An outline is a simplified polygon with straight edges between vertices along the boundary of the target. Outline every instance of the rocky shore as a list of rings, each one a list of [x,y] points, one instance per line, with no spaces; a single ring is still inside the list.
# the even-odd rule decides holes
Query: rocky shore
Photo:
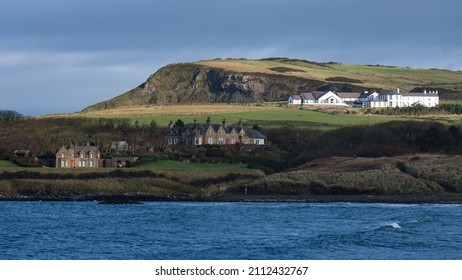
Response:
[[[415,195],[230,195],[208,196],[163,196],[141,195],[96,195],[88,194],[86,195],[79,195],[57,196],[47,195],[25,196],[0,196],[0,201],[93,201],[97,201],[103,204],[138,204],[144,202],[162,201],[181,202],[282,202],[305,203],[337,203],[341,202],[352,203],[375,203],[398,204],[462,204],[462,194]]]

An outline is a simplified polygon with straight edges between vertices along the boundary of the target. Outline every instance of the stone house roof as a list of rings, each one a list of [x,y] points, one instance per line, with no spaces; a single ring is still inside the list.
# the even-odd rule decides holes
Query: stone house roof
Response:
[[[70,144],[72,145],[70,145],[66,147],[63,146],[57,153],[62,152],[68,153],[71,156],[78,157],[83,153],[84,155],[88,155],[92,153],[98,156],[99,152],[99,148],[96,146],[77,146]]]
[[[255,130],[247,130],[246,132],[247,136],[251,137],[249,138],[258,139],[264,139],[266,138],[265,135],[260,132],[261,131]]]

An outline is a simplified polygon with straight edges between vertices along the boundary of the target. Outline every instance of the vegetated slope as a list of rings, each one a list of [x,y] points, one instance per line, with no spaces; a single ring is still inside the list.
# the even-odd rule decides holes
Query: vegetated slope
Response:
[[[453,156],[422,154],[418,156],[408,156],[373,158],[362,158],[338,157],[317,159],[297,170],[273,174],[260,178],[245,186],[250,194],[321,194],[325,195],[344,194],[380,195],[433,194],[442,194],[447,193],[458,194],[462,192],[461,168],[462,156]],[[228,191],[242,193],[241,186]]]
[[[139,105],[209,103],[243,103],[265,101],[279,101],[286,100],[290,95],[313,90],[335,89],[339,91],[359,91],[367,89],[389,89],[398,87],[408,91],[417,88],[439,89],[442,98],[449,97],[456,99],[462,96],[462,72],[433,69],[414,69],[375,65],[375,66],[346,65],[337,63],[318,63],[302,60],[279,58],[256,60],[234,59],[223,60],[219,59],[179,64],[173,64],[165,66],[149,77],[145,83],[117,97],[88,107],[87,111]]]

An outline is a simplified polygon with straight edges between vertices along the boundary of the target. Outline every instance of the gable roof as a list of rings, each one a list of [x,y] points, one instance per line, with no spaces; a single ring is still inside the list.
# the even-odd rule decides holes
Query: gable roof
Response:
[[[55,153],[57,154],[61,153],[65,153],[71,156],[72,156],[76,157],[82,153],[87,154],[93,153],[98,154],[99,152],[99,148],[96,146],[75,146],[71,144],[68,146],[63,146]]]
[[[301,100],[302,99],[300,95],[291,95],[290,97],[294,100]]]
[[[311,92],[307,92],[309,93],[301,93],[300,96],[302,99],[307,100],[313,100],[315,99]]]
[[[361,93],[357,92],[337,92],[336,94],[341,98],[359,98],[361,95]]]
[[[97,153],[99,152],[99,148],[96,146],[73,146],[74,151],[74,155],[77,155],[81,153],[89,154],[90,153]]]
[[[311,92],[301,93],[300,95],[302,99],[309,100],[316,100],[328,93],[329,92],[317,91],[313,91]]]
[[[254,139],[264,139],[265,137],[266,136],[262,134],[262,133],[257,130],[247,130],[246,133],[247,136]]]
[[[365,99],[373,95],[378,96],[376,95],[380,95],[378,93],[374,91],[375,92],[365,92],[360,95],[359,98],[361,98]]]

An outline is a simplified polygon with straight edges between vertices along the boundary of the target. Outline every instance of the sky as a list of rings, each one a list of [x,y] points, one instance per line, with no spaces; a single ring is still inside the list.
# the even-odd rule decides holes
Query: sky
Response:
[[[462,70],[462,1],[458,0],[259,0],[116,0],[0,0],[0,109],[7,109],[31,116],[79,111],[90,105],[119,95],[139,85],[160,68],[168,64],[218,58],[249,58],[286,57],[322,62],[333,61],[348,64],[377,64],[421,68],[435,68]]]

